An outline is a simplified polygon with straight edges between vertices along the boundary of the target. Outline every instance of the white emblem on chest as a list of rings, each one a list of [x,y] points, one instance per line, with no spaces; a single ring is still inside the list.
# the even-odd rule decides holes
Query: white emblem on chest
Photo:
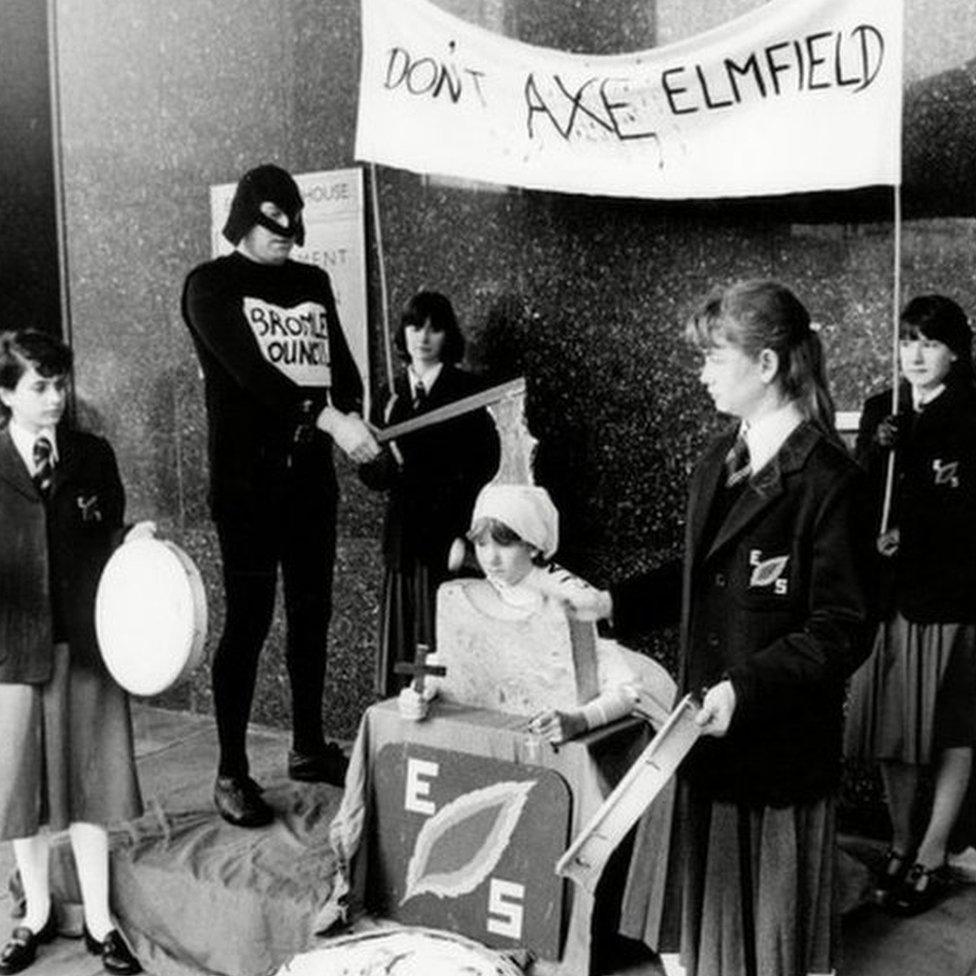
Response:
[[[934,459],[932,463],[934,474],[934,482],[936,485],[943,484],[953,488],[958,488],[960,484],[958,473],[959,461],[944,462],[940,459]]]
[[[776,595],[786,595],[788,591],[788,579],[785,575],[790,555],[777,556],[763,560],[761,550],[754,549],[750,551],[749,564],[753,567],[748,586],[752,588],[762,588],[771,586]]]

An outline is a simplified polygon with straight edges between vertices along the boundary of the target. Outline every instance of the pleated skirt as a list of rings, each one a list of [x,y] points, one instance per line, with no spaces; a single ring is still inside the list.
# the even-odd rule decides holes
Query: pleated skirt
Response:
[[[73,666],[66,645],[58,645],[54,652],[54,668],[51,680],[44,685],[0,684],[0,841],[34,836],[44,824],[58,831],[77,821],[104,825],[140,816],[142,805],[135,767],[130,711],[126,694],[102,669]]]
[[[679,793],[679,818],[681,839],[680,958],[689,976],[800,976],[829,973],[834,969],[838,930],[834,887],[835,865],[835,833],[834,800],[829,798],[785,808],[749,807],[694,797],[686,786]]]
[[[395,672],[396,663],[414,663],[418,644],[424,643],[434,651],[437,580],[432,579],[428,566],[416,561],[410,568],[402,569],[388,568],[384,577],[381,598],[381,614],[379,644],[375,676],[375,691],[380,698],[396,696],[411,680],[409,675],[400,675]]]
[[[899,614],[879,627],[871,656],[852,678],[845,730],[845,754],[850,757],[888,760],[927,766],[945,748],[971,746],[976,742],[976,625],[956,623],[924,624],[910,622]]]

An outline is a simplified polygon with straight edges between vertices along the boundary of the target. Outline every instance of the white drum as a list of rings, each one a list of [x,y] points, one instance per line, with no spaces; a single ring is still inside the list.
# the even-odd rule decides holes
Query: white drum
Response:
[[[119,685],[134,695],[149,696],[160,694],[187,679],[204,658],[207,623],[207,607],[205,591],[199,571],[189,556],[173,543],[152,538],[140,538],[122,545],[115,551],[103,570],[96,596],[95,620],[98,643],[107,668]]]

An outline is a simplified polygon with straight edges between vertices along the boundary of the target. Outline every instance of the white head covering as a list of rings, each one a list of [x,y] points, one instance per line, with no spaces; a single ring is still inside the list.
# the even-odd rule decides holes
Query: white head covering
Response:
[[[506,484],[490,484],[482,488],[475,503],[471,523],[473,528],[481,519],[492,518],[506,525],[526,542],[538,548],[545,558],[552,557],[559,545],[559,516],[548,492],[542,487],[528,485]]]

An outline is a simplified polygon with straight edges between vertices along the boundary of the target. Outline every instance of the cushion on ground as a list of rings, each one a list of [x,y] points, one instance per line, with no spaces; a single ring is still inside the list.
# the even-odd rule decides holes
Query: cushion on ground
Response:
[[[112,906],[119,925],[146,969],[156,976],[197,976],[211,973],[238,976],[265,976],[316,944],[314,921],[333,899],[335,859],[328,842],[328,826],[340,799],[340,791],[330,786],[287,784],[266,791],[265,796],[278,814],[272,826],[256,830],[239,829],[222,821],[212,808],[170,814],[152,802],[144,816],[112,832]],[[77,885],[65,838],[58,838],[51,866],[54,895],[67,903],[77,899]]]

